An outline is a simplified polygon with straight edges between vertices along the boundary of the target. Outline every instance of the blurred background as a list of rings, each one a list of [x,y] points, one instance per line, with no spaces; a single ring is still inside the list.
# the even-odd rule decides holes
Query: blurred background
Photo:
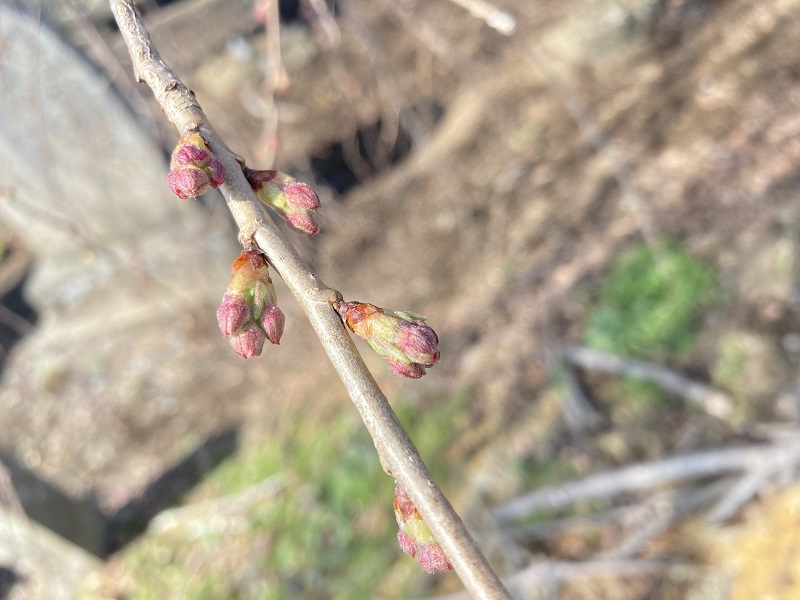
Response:
[[[277,168],[315,186],[322,200],[322,232],[312,239],[286,233],[318,275],[347,298],[426,315],[441,338],[442,360],[420,381],[400,380],[359,341],[367,362],[447,494],[518,599],[800,598],[800,262],[800,60],[800,2],[793,0],[496,0],[151,0],[138,3],[161,54],[193,91],[221,136],[254,168]],[[276,276],[277,295],[288,321],[281,345],[245,363],[219,334],[214,316],[237,252],[236,231],[219,193],[181,202],[165,186],[169,154],[178,137],[145,86],[134,83],[129,59],[106,3],[99,0],[3,0],[0,14],[0,600],[51,598],[461,598],[457,576],[428,576],[396,546],[392,480],[382,472],[370,439],[302,313]]]

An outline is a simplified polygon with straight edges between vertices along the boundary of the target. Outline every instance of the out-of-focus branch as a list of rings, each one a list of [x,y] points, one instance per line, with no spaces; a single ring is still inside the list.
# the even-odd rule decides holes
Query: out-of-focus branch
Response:
[[[277,147],[278,123],[278,109],[275,96],[281,87],[283,81],[288,79],[284,69],[281,51],[280,34],[281,27],[278,0],[262,0],[261,7],[264,17],[266,45],[265,51],[266,67],[261,99],[262,130],[257,143],[257,154],[256,158],[266,164],[271,164],[275,158]]]
[[[239,229],[242,242],[253,240],[266,255],[270,263],[285,282],[307,316],[362,418],[373,440],[385,471],[396,479],[408,494],[446,554],[470,594],[480,599],[502,599],[510,597],[457,514],[431,476],[414,445],[397,419],[386,398],[365,365],[332,305],[341,295],[327,286],[302,261],[296,251],[285,239],[272,221],[263,211],[242,171],[241,158],[231,151],[209,123],[194,96],[160,57],[133,2],[129,0],[110,0],[111,7],[132,59],[135,77],[148,85],[167,116],[180,132],[195,131],[200,133],[224,166],[225,182],[220,187]]]
[[[657,365],[620,357],[613,354],[585,347],[574,346],[566,348],[564,355],[568,363],[593,371],[622,375],[651,382],[670,392],[677,394],[712,415],[723,419],[729,417],[733,409],[732,401],[726,394],[709,386],[691,380],[673,371]]]
[[[611,472],[595,474],[582,479],[540,489],[512,500],[494,510],[495,517],[501,523],[509,523],[542,509],[558,509],[583,501],[610,497],[625,492],[641,491],[660,485],[693,478],[717,476],[734,472],[757,470],[776,464],[784,465],[792,461],[796,464],[800,459],[800,444],[795,441],[771,446],[757,446],[746,448],[723,449],[704,452],[621,468]]]

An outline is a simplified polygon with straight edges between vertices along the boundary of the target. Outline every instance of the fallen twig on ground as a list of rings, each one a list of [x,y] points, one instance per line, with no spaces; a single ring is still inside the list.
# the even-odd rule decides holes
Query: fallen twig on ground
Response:
[[[800,435],[796,434],[793,440],[782,444],[787,447],[787,451],[779,453],[769,460],[756,465],[742,476],[738,483],[706,514],[706,520],[711,523],[720,523],[732,518],[738,511],[760,491],[769,480],[788,472],[791,475],[782,477],[784,486],[790,484],[796,476],[796,470],[800,461],[800,448],[797,443]]]
[[[729,473],[763,468],[778,461],[800,461],[800,442],[795,441],[778,445],[714,450],[625,467],[610,472],[591,475],[586,478],[540,489],[512,500],[496,508],[493,513],[498,522],[505,524],[525,517],[538,510],[547,509],[561,509],[579,502],[612,497],[623,492],[633,492],[692,478],[718,476]]]
[[[573,346],[565,349],[564,356],[569,363],[591,371],[615,374],[648,381],[684,398],[689,402],[701,408],[707,413],[722,419],[729,417],[733,409],[733,405],[729,397],[722,392],[707,385],[695,382],[673,371],[655,364],[625,358],[609,353],[585,347]]]

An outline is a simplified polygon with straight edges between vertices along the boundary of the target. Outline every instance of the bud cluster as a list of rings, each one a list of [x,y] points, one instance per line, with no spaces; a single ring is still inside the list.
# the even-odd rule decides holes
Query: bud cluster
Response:
[[[319,198],[314,189],[304,183],[298,182],[287,174],[274,170],[254,170],[244,167],[243,172],[255,193],[259,199],[273,208],[284,219],[288,226],[300,233],[311,236],[317,234],[320,230],[315,211],[320,205]]]
[[[285,316],[277,304],[275,289],[269,274],[266,261],[258,252],[244,250],[232,264],[232,279],[224,294],[221,304],[217,312],[218,325],[223,335],[228,338],[235,351],[245,359],[261,354],[265,340],[278,345],[284,329]]]
[[[406,492],[396,482],[395,496],[393,505],[396,519],[399,528],[398,541],[402,550],[416,559],[420,566],[429,573],[444,573],[454,570],[452,566],[441,547],[437,542]]]
[[[424,323],[425,317],[406,312],[398,312],[380,308],[371,304],[354,301],[339,303],[335,306],[344,323],[357,335],[367,341],[371,348],[387,361],[391,370],[399,376],[415,379],[422,377],[426,372],[426,367],[430,367],[439,361],[438,337],[433,329]]]
[[[193,132],[185,132],[180,138],[171,158],[168,184],[173,193],[182,199],[198,196],[204,193],[208,187],[216,188],[224,182],[223,165],[210,150],[200,134]]]

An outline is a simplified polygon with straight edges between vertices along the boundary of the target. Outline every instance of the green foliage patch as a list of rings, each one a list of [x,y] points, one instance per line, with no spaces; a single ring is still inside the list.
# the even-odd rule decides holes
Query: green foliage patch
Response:
[[[721,299],[721,291],[713,268],[689,255],[677,241],[658,244],[653,253],[643,245],[617,260],[610,275],[601,288],[597,304],[588,316],[585,337],[586,344],[595,348],[627,356],[656,359],[674,356],[688,350],[693,345],[697,325],[704,311]]]
[[[282,488],[274,497],[264,499],[242,514],[220,515],[238,526],[232,530],[206,533],[197,538],[190,529],[148,534],[124,550],[123,565],[131,582],[129,598],[143,600],[162,598],[256,598],[261,600],[350,598],[394,597],[380,587],[398,560],[411,561],[398,547],[393,509],[394,482],[382,470],[372,442],[352,407],[344,406],[331,417],[303,412],[285,418],[286,428],[265,443],[225,462],[217,468],[191,497],[194,502],[234,496],[271,477],[279,476]],[[455,475],[445,469],[441,451],[452,441],[462,407],[470,396],[467,392],[444,398],[422,410],[401,401],[395,403],[402,419],[432,469],[446,479]],[[422,573],[415,563],[407,571],[416,577]],[[397,598],[408,591],[397,588]]]

